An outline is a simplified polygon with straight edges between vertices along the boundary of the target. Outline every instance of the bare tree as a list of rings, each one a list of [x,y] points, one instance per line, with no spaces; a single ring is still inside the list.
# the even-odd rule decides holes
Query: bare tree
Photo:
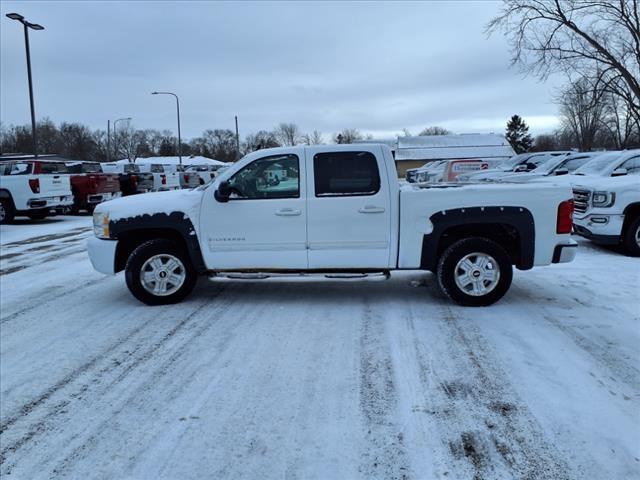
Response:
[[[623,99],[631,110],[640,111],[640,16],[638,12],[638,0],[505,0],[501,14],[490,22],[487,27],[489,34],[500,29],[510,38],[513,46],[512,62],[518,64],[527,72],[545,78],[551,73],[560,71],[569,72],[591,80],[594,84],[594,91],[608,92]]]
[[[319,145],[324,144],[324,141],[322,133],[317,130],[315,130],[310,134],[304,134],[302,137],[302,143],[306,144],[307,145]]]
[[[261,130],[254,134],[247,135],[243,144],[243,150],[244,154],[263,149],[281,146],[274,132],[272,132]]]
[[[592,88],[588,81],[583,79],[571,83],[561,94],[558,99],[562,120],[563,129],[572,135],[574,143],[581,151],[588,151],[596,146],[596,140],[603,126],[602,121],[605,109],[604,99],[600,93]]]
[[[297,125],[293,123],[280,123],[275,130],[275,134],[282,146],[293,146],[300,143],[302,139],[301,133]]]
[[[340,144],[348,144],[353,143],[356,141],[364,140],[364,136],[360,133],[358,129],[352,128],[345,128],[340,132],[334,135],[333,139],[335,143]]]
[[[450,135],[451,133],[450,131],[442,127],[436,126],[432,126],[424,129],[419,133],[419,136],[424,136],[445,135]]]

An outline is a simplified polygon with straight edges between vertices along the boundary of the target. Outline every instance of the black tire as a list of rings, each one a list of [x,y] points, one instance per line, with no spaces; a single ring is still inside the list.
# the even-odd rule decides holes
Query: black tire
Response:
[[[640,257],[640,247],[637,242],[636,239],[640,231],[640,217],[637,217],[628,224],[625,230],[623,237],[623,246],[626,254],[630,256],[636,257]]]
[[[12,203],[10,199],[2,198],[0,201],[0,224],[5,224],[10,223],[14,220],[15,216],[15,210]]]
[[[177,246],[175,242],[165,239],[155,239],[146,242],[140,245],[130,254],[125,267],[125,277],[127,285],[133,296],[142,302],[148,305],[161,305],[178,303],[186,297],[193,289],[197,280],[197,273],[193,267],[188,254]],[[175,257],[181,262],[184,269],[185,279],[182,285],[174,292],[168,295],[156,295],[146,289],[143,285],[141,279],[141,273],[143,266],[147,260],[156,255],[161,255],[163,254],[170,255]]]
[[[485,238],[473,237],[460,240],[451,245],[444,251],[439,260],[437,270],[437,276],[439,285],[444,294],[457,303],[464,306],[488,306],[498,301],[508,290],[511,284],[513,272],[510,258],[505,249],[495,242]],[[464,257],[474,253],[478,253],[488,255],[494,259],[499,275],[497,282],[488,293],[475,296],[460,288],[456,282],[457,266]],[[484,284],[484,281],[480,280]]]

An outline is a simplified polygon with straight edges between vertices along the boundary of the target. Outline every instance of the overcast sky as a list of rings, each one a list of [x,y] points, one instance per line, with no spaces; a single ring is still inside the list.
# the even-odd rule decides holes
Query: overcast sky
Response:
[[[180,95],[183,138],[195,137],[207,128],[233,128],[233,116],[238,114],[241,136],[259,129],[271,129],[280,122],[296,122],[303,131],[319,130],[327,135],[349,126],[377,136],[390,136],[406,127],[415,134],[425,126],[441,125],[457,133],[503,131],[507,118],[516,112],[525,118],[534,134],[550,130],[557,125],[557,108],[551,99],[559,84],[554,78],[544,83],[522,76],[510,63],[509,44],[500,34],[487,38],[483,28],[501,6],[499,2],[355,2],[351,3],[269,2],[244,3],[190,2],[80,2],[15,2],[2,0],[0,24],[0,118],[5,125],[29,123],[29,108],[22,26],[4,15],[14,11],[45,27],[45,31],[31,31],[30,38],[37,118],[47,116],[56,122],[75,121],[106,130],[107,120],[131,116],[136,128],[175,129],[175,103],[171,97],[149,95],[152,90],[170,90]]]

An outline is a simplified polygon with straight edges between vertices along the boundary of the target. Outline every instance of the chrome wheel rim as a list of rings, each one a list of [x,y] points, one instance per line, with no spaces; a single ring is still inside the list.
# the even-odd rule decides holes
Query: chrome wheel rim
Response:
[[[140,280],[143,287],[146,291],[156,296],[167,296],[172,294],[179,290],[185,282],[186,276],[186,271],[184,265],[181,260],[174,256],[169,254],[161,254],[153,256],[146,260],[141,269],[140,276]]]
[[[635,241],[638,247],[640,247],[640,225],[639,225],[636,230],[635,235]]]
[[[474,252],[463,257],[456,265],[454,275],[456,284],[459,289],[470,296],[482,296],[486,295],[495,289],[499,282],[500,278],[500,270],[498,265],[494,258],[486,253]]]

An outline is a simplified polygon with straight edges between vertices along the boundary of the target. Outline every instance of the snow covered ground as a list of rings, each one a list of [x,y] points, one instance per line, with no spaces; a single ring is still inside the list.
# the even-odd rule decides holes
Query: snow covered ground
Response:
[[[640,261],[583,241],[576,262],[516,273],[510,293],[496,305],[478,310],[453,306],[442,298],[430,274],[411,272],[395,274],[387,281],[306,280],[202,281],[186,302],[175,306],[151,308],[140,304],[127,291],[122,275],[107,278],[91,270],[83,242],[91,232],[91,217],[61,217],[0,227],[0,475],[22,479],[61,477],[74,478],[441,479],[628,479],[640,477]]]

